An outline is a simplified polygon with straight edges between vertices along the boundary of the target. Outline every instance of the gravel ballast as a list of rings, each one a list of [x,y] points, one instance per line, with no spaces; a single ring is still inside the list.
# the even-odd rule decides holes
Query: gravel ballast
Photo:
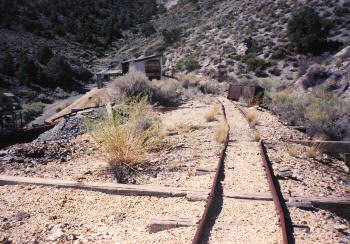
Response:
[[[224,179],[222,183],[223,192],[256,193],[270,193],[268,183],[262,163],[259,150],[258,144],[252,141],[252,132],[246,120],[234,106],[231,102],[226,99],[221,99],[226,109],[227,120],[230,127],[230,141],[228,144],[224,166]],[[209,243],[281,243],[282,239],[282,235],[279,223],[279,219],[273,202],[249,201],[242,201],[224,198],[223,203],[211,232],[209,239]]]
[[[56,126],[48,131],[45,132],[39,136],[36,140],[36,141],[41,142],[49,141],[68,140],[76,137],[81,134],[86,132],[85,124],[83,116],[78,115],[73,117],[72,117],[61,120]]]

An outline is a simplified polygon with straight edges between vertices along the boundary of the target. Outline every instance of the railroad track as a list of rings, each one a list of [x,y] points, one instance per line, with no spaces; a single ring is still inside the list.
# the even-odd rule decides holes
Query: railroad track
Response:
[[[224,118],[229,127],[229,131],[220,157],[211,191],[207,200],[207,203],[192,243],[194,244],[201,243],[280,243],[282,239],[284,244],[290,243],[294,242],[290,223],[286,218],[286,208],[282,205],[283,199],[277,188],[278,188],[277,181],[274,179],[272,169],[265,151],[263,141],[256,142],[252,141],[255,131],[255,126],[249,122],[245,112],[237,105],[227,100],[221,101]],[[244,200],[239,201],[225,198],[223,197],[226,191],[233,191],[237,192],[242,191],[246,193],[264,193],[271,192],[273,203],[271,202]]]
[[[164,236],[168,236],[169,240],[181,240],[184,244],[189,242],[196,243],[282,243],[291,243],[288,234],[288,229],[284,228],[284,212],[275,196],[279,194],[270,193],[270,189],[274,192],[274,184],[268,183],[269,176],[266,176],[264,169],[271,169],[267,166],[268,160],[265,156],[263,144],[252,140],[253,130],[244,118],[246,114],[227,99],[220,99],[224,120],[229,126],[229,132],[225,141],[215,173],[214,178],[212,172],[217,163],[211,159],[218,158],[214,154],[203,164],[197,170],[207,170],[204,176],[190,178],[186,178],[180,190],[180,183],[176,180],[176,186],[168,183],[171,187],[156,187],[158,184],[141,186],[101,183],[66,181],[55,179],[31,179],[15,177],[0,177],[0,185],[25,184],[52,186],[59,188],[71,188],[101,192],[117,195],[129,195],[116,197],[111,200],[114,204],[118,202],[130,201],[135,198],[127,196],[154,196],[158,198],[137,198],[137,201],[144,203],[143,206],[156,206],[163,201],[168,207],[151,209],[152,214],[148,213],[137,216],[138,210],[125,221],[130,221],[134,218],[142,219],[143,226],[148,222],[149,234],[145,235],[148,241],[160,238],[160,243],[164,243]],[[86,194],[96,198],[99,202],[110,197],[86,192]],[[210,140],[205,142],[202,137],[201,145],[205,143],[207,148],[214,148]],[[197,117],[202,114],[204,110],[197,110]],[[180,208],[173,208],[174,204],[181,204]],[[120,235],[108,237],[114,239],[118,239]],[[207,201],[205,209],[202,213],[205,199]],[[194,151],[198,150],[195,145],[191,145]],[[142,232],[132,233],[135,237]],[[197,219],[202,215],[202,217],[198,225]],[[185,149],[180,152],[185,155]],[[212,185],[205,183],[213,181]],[[195,191],[196,187],[202,191]],[[181,226],[187,228],[177,229]],[[203,134],[209,133],[203,130]],[[166,231],[175,228],[170,232]],[[151,205],[148,201],[153,201]],[[115,228],[114,224],[111,230]]]

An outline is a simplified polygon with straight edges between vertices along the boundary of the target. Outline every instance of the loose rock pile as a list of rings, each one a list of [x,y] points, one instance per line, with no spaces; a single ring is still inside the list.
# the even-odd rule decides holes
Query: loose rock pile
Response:
[[[3,166],[15,163],[35,165],[36,164],[47,164],[47,162],[54,161],[64,162],[68,160],[74,155],[85,149],[77,143],[73,142],[60,141],[58,142],[35,142],[22,144],[18,144],[10,147],[5,150],[0,151],[0,167],[2,163]]]
[[[55,127],[48,131],[40,135],[35,141],[38,142],[54,141],[63,140],[68,140],[78,136],[79,135],[86,132],[86,129],[83,116],[75,116],[63,120],[58,123]]]

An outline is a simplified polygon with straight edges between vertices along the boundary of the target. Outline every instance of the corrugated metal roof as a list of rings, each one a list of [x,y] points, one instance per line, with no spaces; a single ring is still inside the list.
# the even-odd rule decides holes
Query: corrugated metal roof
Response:
[[[104,70],[103,70],[97,73],[98,74],[108,75],[109,74],[111,75],[116,74],[120,74],[123,72],[119,69],[112,70],[106,69]]]
[[[15,95],[9,92],[5,92],[7,93],[3,93],[4,96],[11,97],[15,97]]]
[[[123,63],[134,62],[138,62],[143,61],[149,59],[160,58],[163,56],[159,55],[155,55],[151,56],[147,56],[142,58],[137,59],[133,59],[121,62]]]

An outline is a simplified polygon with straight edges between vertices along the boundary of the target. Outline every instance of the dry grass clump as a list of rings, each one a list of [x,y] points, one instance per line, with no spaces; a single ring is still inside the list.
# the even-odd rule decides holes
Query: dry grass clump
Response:
[[[224,143],[226,139],[228,132],[229,128],[227,123],[225,122],[223,122],[219,124],[216,131],[216,135],[215,138],[218,143]]]
[[[193,131],[198,130],[201,128],[199,125],[196,125],[190,124],[181,123],[176,126],[182,131],[186,133]]]
[[[298,149],[296,148],[298,147],[292,146],[288,146],[286,150],[289,155],[293,157],[296,157],[299,153]]]
[[[254,141],[259,142],[261,138],[261,136],[260,131],[256,130],[257,131],[254,131],[253,135],[253,139]]]
[[[180,82],[177,81],[173,79],[168,79],[170,80],[154,80],[150,82],[151,86],[151,98],[154,103],[158,103],[164,106],[176,106],[181,103],[182,88]]]
[[[102,142],[102,149],[106,152],[109,162],[112,167],[115,167],[122,164],[130,168],[134,168],[138,165],[143,163],[145,158],[145,153],[156,146],[161,140],[159,125],[159,120],[152,115],[148,114],[146,107],[148,98],[146,97],[136,97],[127,101],[129,106],[119,107],[113,110],[113,116],[108,118],[107,114],[100,123],[96,123],[89,126],[94,136]]]
[[[220,114],[220,107],[221,106],[217,105],[216,106],[206,113],[204,116],[207,122],[212,122],[217,120],[216,117],[216,116]]]
[[[306,150],[306,155],[308,158],[312,158],[314,159],[319,155],[322,153],[323,153],[322,148],[320,143],[316,142],[313,145]],[[320,136],[315,139],[321,141],[325,140],[325,136]]]
[[[248,111],[246,115],[248,120],[252,125],[256,125],[258,124],[258,120],[257,115],[255,111]]]
[[[192,72],[188,74],[182,74],[179,76],[179,80],[183,87],[187,89],[192,87],[193,88],[198,86],[200,81],[198,77]]]
[[[168,170],[172,172],[173,171],[174,171],[178,170],[181,166],[180,162],[178,161],[174,161],[170,163],[167,168],[168,168]]]
[[[199,83],[198,87],[201,92],[205,94],[219,94],[221,88],[219,83],[215,80],[203,80]]]

